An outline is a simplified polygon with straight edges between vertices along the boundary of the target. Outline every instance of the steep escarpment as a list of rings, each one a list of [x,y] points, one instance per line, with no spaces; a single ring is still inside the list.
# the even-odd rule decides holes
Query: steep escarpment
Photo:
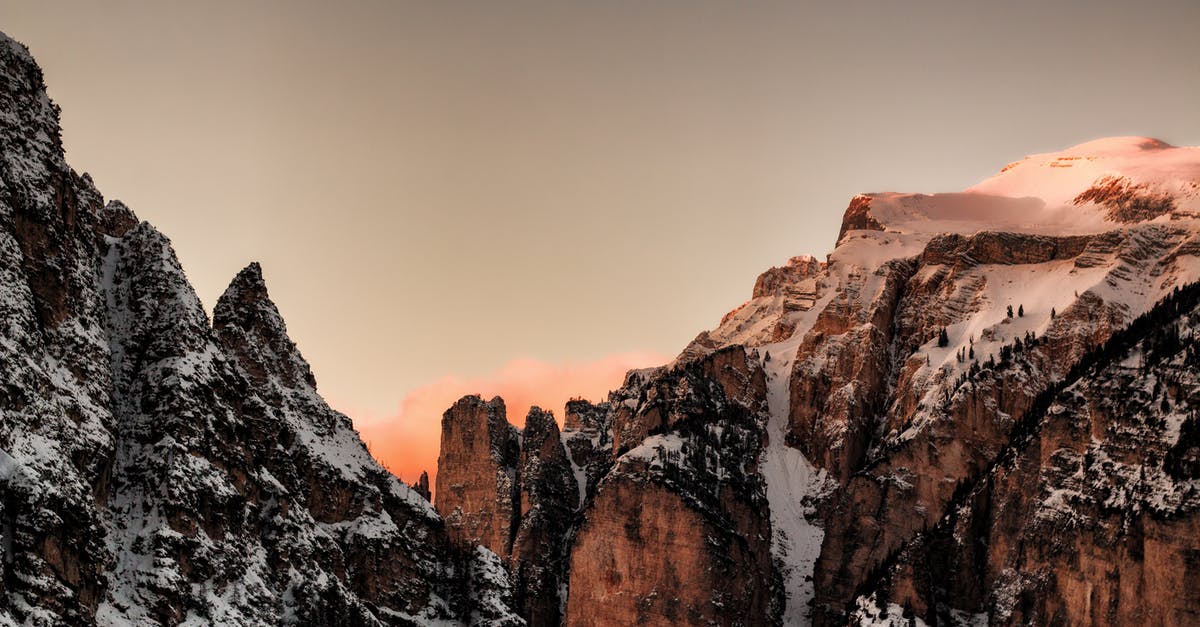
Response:
[[[502,557],[509,555],[520,515],[518,473],[520,450],[519,431],[507,422],[505,405],[499,397],[486,401],[477,396],[467,396],[445,412],[442,421],[441,451],[439,457],[436,496],[436,506],[456,544],[463,547],[482,546]]]
[[[1017,434],[986,470],[958,487],[946,516],[894,554],[857,600],[855,614],[863,618],[897,606],[933,625],[976,616],[993,624],[1193,624],[1198,617],[1197,596],[1190,588],[1170,583],[1196,575],[1195,542],[1200,511],[1194,462],[1198,448],[1195,432],[1196,366],[1200,351],[1192,330],[1200,320],[1200,286],[1191,283],[1086,356],[1065,378],[1042,394],[1016,427]]]
[[[552,414],[535,407],[529,411],[522,433],[520,511],[521,521],[514,538],[511,558],[517,606],[530,625],[558,625],[562,622],[561,589],[565,584],[565,562],[572,519],[581,505],[580,486],[571,458],[564,446],[559,428]]]
[[[1190,237],[1189,230],[1153,224],[1118,233],[1115,244],[1104,249],[1071,238],[1045,249],[1040,257],[1033,252],[1048,243],[1035,236],[1024,256],[1004,256],[1004,263],[983,264],[961,252],[953,264],[941,263],[939,257],[923,253],[899,309],[891,354],[898,359],[886,410],[874,414],[877,420],[864,462],[843,485],[843,497],[825,513],[827,538],[817,565],[818,589],[840,604],[858,582],[851,573],[865,573],[902,542],[940,517],[957,483],[982,468],[1008,440],[1011,429],[1039,392],[1058,379],[1091,348],[1102,342],[1160,296],[1195,276],[1194,260],[1185,265],[1166,260]],[[1076,280],[1088,287],[1058,306],[1050,303]],[[990,314],[996,323],[981,318],[997,295],[1008,293],[1005,309]],[[973,380],[971,371],[996,368],[1004,375],[984,381]],[[1062,249],[1079,255],[1062,259]],[[1084,254],[1102,256],[1102,261],[1092,257],[1081,263]],[[1009,358],[1018,351],[1024,359],[1017,362]],[[1029,302],[1020,302],[1022,292],[1030,296]],[[1008,306],[1019,311],[1009,318]]]
[[[692,357],[741,341],[775,356],[788,381],[786,441],[808,461],[837,479],[839,485],[801,518],[822,530],[814,568],[814,622],[838,625],[856,592],[885,559],[944,516],[958,486],[991,464],[1037,396],[1094,349],[1175,288],[1200,278],[1195,242],[1200,153],[1132,138],[1120,138],[1074,148],[1059,155],[1032,157],[966,193],[933,195],[871,194],[853,200],[837,248],[814,272],[773,269],[760,278],[751,300],[729,314],[718,328],[702,334],[683,353]],[[1171,195],[1171,210],[1142,220],[1112,220],[1105,204],[1075,199],[1113,166],[1126,170],[1138,188]],[[788,306],[788,293],[807,295],[801,306]],[[1084,149],[1086,158],[1066,158]],[[808,595],[802,584],[794,596]]]
[[[451,527],[480,530],[502,528],[496,533],[455,531],[464,543],[484,548],[491,537],[515,585],[516,601],[529,624],[704,624],[725,621],[736,613],[736,625],[766,622],[777,609],[779,588],[773,571],[770,524],[763,480],[753,469],[762,451],[766,409],[766,378],[757,358],[740,347],[728,347],[695,360],[629,374],[624,385],[601,404],[571,401],[561,433],[551,414],[534,408],[520,433],[503,419],[502,401],[465,397],[446,413],[439,471],[438,506]],[[520,440],[519,464],[515,464],[514,442]],[[502,537],[514,536],[508,549]]]
[[[64,162],[56,108],[45,95],[41,73],[22,46],[0,36],[0,227],[0,397],[4,411],[0,426],[0,500],[3,508],[4,589],[8,620],[33,613],[66,621],[88,621],[105,594],[103,575],[109,553],[103,535],[78,533],[82,529],[101,527],[103,515],[92,504],[108,498],[115,446],[111,431],[109,347],[104,329],[105,307],[100,285],[100,260],[108,225],[98,218],[105,204],[88,177],[76,175]]]
[[[765,376],[759,364],[740,347],[730,347],[702,359],[642,375],[632,374],[624,387],[609,399],[617,408],[614,431],[623,434],[614,445],[615,463],[597,488],[594,499],[582,517],[571,554],[567,623],[574,625],[615,624],[756,624],[768,621],[778,602],[770,551],[770,525],[763,479],[753,470],[764,445],[762,433],[766,421]],[[620,445],[622,439],[638,446]]]

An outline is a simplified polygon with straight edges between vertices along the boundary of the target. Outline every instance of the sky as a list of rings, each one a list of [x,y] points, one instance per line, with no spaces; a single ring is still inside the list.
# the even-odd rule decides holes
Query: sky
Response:
[[[44,69],[52,98],[61,106],[68,162],[167,234],[208,309],[240,268],[257,259],[293,337],[313,367],[322,395],[354,419],[377,455],[406,480],[435,463],[439,415],[461,393],[512,395],[509,419],[520,427],[528,403],[556,410],[569,395],[597,398],[620,383],[624,369],[663,363],[749,296],[756,275],[796,254],[830,252],[848,199],[860,191],[959,191],[1024,156],[1111,135],[1147,135],[1178,145],[1200,145],[1200,2],[721,2],[709,1],[479,2],[0,2],[0,30],[27,44]]]

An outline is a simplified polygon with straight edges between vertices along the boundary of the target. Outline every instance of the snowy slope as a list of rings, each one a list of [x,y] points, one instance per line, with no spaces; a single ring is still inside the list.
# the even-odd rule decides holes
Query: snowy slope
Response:
[[[768,397],[770,416],[767,427],[768,442],[762,455],[760,471],[764,477],[770,510],[772,531],[772,553],[784,583],[784,607],[781,619],[786,625],[807,624],[814,591],[812,578],[814,565],[819,554],[824,532],[816,523],[815,505],[835,487],[825,471],[814,467],[801,451],[786,444],[790,397],[788,389],[791,368],[798,346],[798,340],[789,340],[762,347],[763,367],[767,373]]]
[[[347,418],[326,405],[254,266],[238,276],[210,322],[165,237],[118,202],[105,203],[89,177],[76,174],[64,161],[56,108],[47,98],[40,70],[23,46],[0,34],[0,393],[0,543],[4,556],[0,592],[0,624],[111,625],[412,624],[463,617],[465,573],[448,548],[441,520],[426,501],[374,462]]]
[[[894,516],[915,505],[918,520],[938,510],[944,487],[916,489],[912,473],[923,464],[948,485],[996,446],[984,438],[964,453],[926,456],[919,452],[956,432],[945,425],[964,398],[968,373],[1032,338],[1049,340],[1047,355],[1036,368],[1013,379],[1004,405],[986,401],[1001,438],[1021,404],[1011,399],[1034,395],[1087,351],[1181,285],[1200,279],[1200,224],[1195,213],[1200,182],[1200,149],[1172,147],[1146,138],[1112,138],[1025,159],[966,191],[942,194],[876,193],[853,198],[837,246],[823,263],[800,256],[760,276],[751,299],[725,316],[717,328],[701,334],[681,355],[680,360],[739,343],[768,354],[769,442],[762,459],[775,537],[773,550],[786,586],[785,624],[807,624],[814,585],[804,577],[815,572],[828,549],[827,523],[812,515],[821,496],[853,488],[823,477],[827,466],[845,481],[865,462],[879,467],[879,481],[918,501],[894,506]],[[867,522],[871,512],[836,514]],[[944,329],[947,341],[940,347],[937,335]],[[934,501],[919,495],[933,488]],[[861,496],[867,509],[876,497]]]

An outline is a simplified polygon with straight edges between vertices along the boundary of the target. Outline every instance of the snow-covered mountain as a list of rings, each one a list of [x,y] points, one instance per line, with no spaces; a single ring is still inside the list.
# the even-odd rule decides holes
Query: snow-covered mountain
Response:
[[[817,511],[800,516],[790,502],[772,501],[776,556],[792,577],[786,614],[836,624],[880,565],[946,516],[955,491],[987,469],[1039,394],[1061,382],[1073,367],[1165,297],[1200,279],[1200,148],[1177,148],[1148,138],[1124,137],[1089,142],[1058,153],[1028,157],[964,192],[949,194],[867,194],[851,199],[836,248],[825,262],[800,256],[760,277],[751,300],[728,314],[716,329],[701,334],[684,353],[687,358],[721,346],[744,345],[772,355],[767,376],[789,401],[777,405],[774,436],[791,446],[765,451],[764,469],[795,468],[787,473],[767,473],[768,491],[794,501],[796,484],[814,485],[810,492],[827,493]],[[964,603],[929,598],[928,591],[891,591],[894,597],[946,622],[952,609],[964,616],[985,615],[994,622],[1107,623],[1111,608],[1065,609],[1081,591],[1046,582],[1049,574],[1026,574],[1040,583],[1037,594],[1058,599],[1014,617],[983,596]],[[813,480],[810,463],[837,482],[836,490]],[[1171,540],[1181,549],[1198,538],[1184,532]],[[1119,581],[1113,588],[1142,589],[1147,581]],[[814,594],[813,615],[798,607]],[[1140,599],[1124,598],[1125,608],[1142,608]],[[1088,595],[1104,586],[1091,581]],[[1189,500],[1178,513],[1194,511]],[[1182,608],[1200,609],[1190,600]]]
[[[866,194],[850,200],[834,250],[824,261],[801,255],[760,275],[749,299],[662,367],[635,371],[604,402],[571,401],[560,424],[538,407],[513,427],[502,399],[463,398],[443,414],[436,504],[428,503],[428,486],[407,487],[373,461],[346,417],[328,408],[253,263],[235,277],[208,320],[164,236],[66,165],[56,110],[25,47],[0,36],[0,625],[478,625],[1043,624],[1197,624],[1200,596],[1184,583],[1200,575],[1200,441],[1196,328],[1200,315],[1200,151],[1145,138],[1111,138],[1025,159],[962,193]]]
[[[257,264],[240,272],[218,303],[211,323],[180,267],[167,238],[115,200],[106,204],[87,175],[78,175],[64,163],[56,108],[46,96],[41,72],[23,46],[0,34],[0,544],[3,549],[3,577],[0,581],[0,625],[121,625],[406,624],[458,619],[469,604],[464,561],[449,552],[443,523],[430,504],[374,462],[346,417],[330,409],[315,391],[315,382],[270,299]]]

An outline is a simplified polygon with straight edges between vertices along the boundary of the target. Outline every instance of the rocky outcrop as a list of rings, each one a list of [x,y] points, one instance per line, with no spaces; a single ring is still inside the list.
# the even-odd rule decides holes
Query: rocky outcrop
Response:
[[[774,581],[770,548],[770,518],[764,513],[765,489],[761,476],[745,470],[754,467],[763,448],[762,431],[766,419],[765,380],[762,369],[739,347],[730,347],[699,360],[679,364],[648,374],[646,378],[633,377],[609,399],[616,408],[615,428],[627,442],[644,433],[634,449],[614,444],[615,463],[599,485],[579,527],[571,553],[567,625],[626,624],[760,624],[770,619],[778,587],[764,583]]]
[[[295,345],[287,335],[282,317],[268,295],[259,263],[251,263],[237,275],[219,299],[213,312],[213,325],[225,349],[240,365],[254,385],[272,387],[267,383],[277,383],[282,390],[315,388],[316,382],[311,370],[301,357]]]
[[[912,262],[892,262],[870,275],[850,275],[847,295],[852,289],[860,298],[833,299],[819,314],[798,350],[791,375],[788,443],[802,450],[808,458],[843,481],[859,466],[869,445],[874,426],[873,419],[884,411],[887,402],[886,391],[893,380],[893,355],[890,349],[894,341],[895,317],[907,283],[916,268]]]
[[[448,594],[454,599],[457,583],[447,574],[449,545],[444,528],[424,498],[381,468],[370,456],[347,417],[331,409],[317,393],[311,369],[289,337],[282,317],[269,296],[258,264],[252,264],[239,273],[214,307],[213,325],[220,342],[269,409],[267,413],[282,414],[283,420],[274,422],[259,446],[270,451],[272,441],[290,444],[284,456],[276,450],[256,462],[268,470],[340,544],[348,587],[359,597],[373,604],[402,608],[405,613],[420,614],[422,601],[432,594]]]
[[[419,495],[427,501],[432,501],[431,493],[429,485],[429,479],[427,471],[422,471],[417,482],[413,487],[413,490]]]
[[[1066,259],[1073,259],[1081,255],[1093,238],[1087,235],[1061,237],[999,232],[982,232],[969,235],[952,233],[934,236],[922,251],[919,261],[922,266],[947,266],[958,271],[975,266],[992,264],[1009,265],[1037,264]]]
[[[105,597],[104,573],[111,558],[102,533],[80,531],[103,528],[103,515],[96,502],[107,502],[116,443],[110,430],[113,420],[109,399],[112,380],[104,328],[105,312],[99,279],[106,229],[95,216],[105,204],[88,176],[79,176],[64,163],[57,109],[46,95],[41,72],[22,45],[0,35],[0,354],[0,532],[4,555],[0,619],[15,623],[36,611],[50,620],[87,624]]]
[[[614,456],[619,456],[644,441],[648,436],[669,430],[680,422],[692,419],[706,411],[721,410],[733,404],[760,410],[765,402],[765,380],[763,372],[747,357],[745,349],[739,346],[730,346],[676,367],[631,373],[622,389],[616,396],[620,402],[609,401],[615,407],[612,422]]]
[[[806,279],[815,278],[822,267],[821,262],[808,254],[791,258],[785,266],[769,269],[758,277],[752,292],[752,298],[761,298],[771,296],[784,296],[791,295],[797,286],[802,286]],[[805,292],[800,292],[796,296],[806,296]]]
[[[531,626],[558,625],[562,622],[561,610],[566,569],[565,558],[574,517],[580,505],[580,487],[563,444],[559,429],[552,414],[535,407],[530,410],[523,429],[520,462],[520,523],[512,546],[511,565],[517,607]]]
[[[765,377],[758,361],[739,347],[728,347],[693,361],[629,374],[624,386],[599,405],[576,399],[568,404],[562,433],[550,413],[533,408],[520,435],[503,420],[503,401],[466,397],[446,412],[437,504],[460,547],[488,547],[488,530],[495,528],[497,500],[514,503],[516,524],[505,576],[512,583],[513,601],[530,624],[611,624],[624,619],[651,624],[704,624],[723,621],[732,607],[744,615],[735,624],[769,620],[779,589],[755,583],[773,580],[769,517],[765,515],[763,481],[752,469],[761,453],[766,409]],[[486,483],[502,473],[518,486],[515,500]],[[520,441],[519,465],[510,465],[512,445]],[[614,537],[615,525],[624,530]]]
[[[585,507],[587,499],[593,494],[601,478],[607,473],[612,461],[612,429],[613,409],[610,403],[594,404],[582,399],[568,400],[564,413],[564,426],[561,436],[573,468],[580,483],[580,508]]]
[[[509,557],[520,516],[518,472],[520,452],[519,432],[507,422],[504,401],[498,397],[486,402],[478,396],[467,396],[455,403],[443,416],[435,505],[456,545],[469,549],[475,545],[483,546],[502,558]]]
[[[837,241],[841,243],[847,232],[855,230],[869,230],[884,231],[886,227],[870,213],[872,196],[859,194],[855,196],[851,201],[844,214]]]
[[[1073,202],[1077,205],[1092,203],[1105,207],[1108,219],[1118,222],[1131,223],[1153,219],[1176,210],[1175,203],[1171,194],[1163,192],[1152,192],[1146,183],[1137,184],[1125,177],[1108,175],[1096,180],[1093,185],[1076,196]]]

